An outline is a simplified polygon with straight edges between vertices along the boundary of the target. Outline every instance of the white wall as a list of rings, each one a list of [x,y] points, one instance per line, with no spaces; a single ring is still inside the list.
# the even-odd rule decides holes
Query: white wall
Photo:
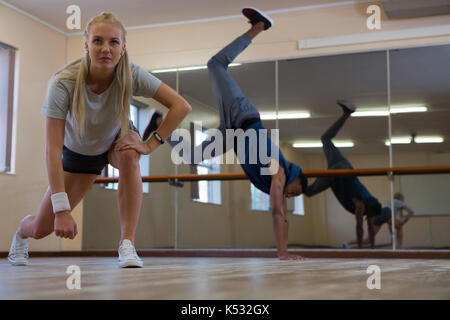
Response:
[[[0,226],[0,251],[8,251],[12,237],[22,218],[28,214],[36,212],[48,184],[45,161],[45,117],[40,115],[41,107],[45,97],[48,82],[53,73],[65,63],[65,49],[66,37],[51,29],[0,4],[0,41],[17,48],[16,59],[16,65],[18,69],[17,108],[16,170],[14,175],[0,174],[0,212],[2,216],[2,222]],[[53,235],[39,241],[31,241],[30,250],[59,250],[60,242]],[[78,246],[81,247],[81,240],[72,243],[78,242]],[[75,212],[77,219],[79,215]]]

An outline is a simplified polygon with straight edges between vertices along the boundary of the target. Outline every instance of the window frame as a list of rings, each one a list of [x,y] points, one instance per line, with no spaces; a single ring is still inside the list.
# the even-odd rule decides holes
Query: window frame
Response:
[[[17,49],[4,43],[0,42],[0,50],[6,50],[8,55],[9,61],[8,65],[7,86],[8,84],[7,93],[6,120],[5,150],[4,148],[5,156],[4,163],[0,163],[0,173],[10,174],[14,173],[13,166],[14,168],[13,159],[13,143],[14,121],[15,88],[16,84],[16,53]]]
[[[267,194],[263,192],[257,188],[251,183],[249,183],[250,185],[250,211],[268,212],[271,210],[270,203],[270,195]],[[254,207],[255,201],[254,195],[255,197],[257,193],[258,194],[263,197],[266,198],[268,198],[268,204],[267,209],[258,208]]]
[[[200,200],[200,184],[202,181],[191,182],[191,200],[197,203],[213,205],[222,206],[222,183],[219,179],[218,181],[206,181],[208,192],[212,185],[213,187],[212,183],[218,183],[220,189],[219,192],[219,203],[214,202],[210,202],[210,199],[208,198],[207,202]],[[202,163],[205,161],[211,160],[216,158],[212,158],[213,159],[208,159],[201,162],[197,164],[190,165],[191,169],[191,173],[198,174],[198,167],[205,168],[208,170],[208,174],[212,174],[212,173],[216,174],[221,172],[221,163],[216,164],[212,163]],[[193,138],[193,144],[196,145],[196,133],[193,121],[190,124],[190,133]],[[203,128],[203,133],[209,129],[207,128]],[[210,170],[214,170],[216,172],[210,172]],[[216,157],[222,157],[220,155]]]

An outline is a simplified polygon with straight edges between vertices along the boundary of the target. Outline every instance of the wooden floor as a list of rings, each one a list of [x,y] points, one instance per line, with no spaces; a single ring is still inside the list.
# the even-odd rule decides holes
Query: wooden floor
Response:
[[[307,299],[450,299],[450,260],[404,259],[331,259],[313,258],[303,262],[297,261],[282,261],[272,258],[189,258],[147,257],[143,259],[145,264],[143,269],[119,269],[116,257],[76,257],[50,258],[30,258],[30,265],[25,267],[12,267],[5,258],[0,260],[0,299],[149,299],[153,300],[192,299],[262,299],[288,300]],[[81,270],[81,290],[68,290],[65,284],[69,276],[66,272],[69,265],[78,265]],[[366,271],[369,265],[378,265],[381,271],[381,289],[369,290],[366,285],[369,275]]]

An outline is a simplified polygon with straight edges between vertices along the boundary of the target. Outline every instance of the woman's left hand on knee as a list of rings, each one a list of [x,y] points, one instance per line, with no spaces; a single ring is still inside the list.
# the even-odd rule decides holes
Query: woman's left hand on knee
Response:
[[[134,150],[140,154],[149,154],[151,151],[147,144],[141,140],[140,136],[134,131],[130,130],[130,132],[123,139],[116,143],[114,147],[114,151]]]

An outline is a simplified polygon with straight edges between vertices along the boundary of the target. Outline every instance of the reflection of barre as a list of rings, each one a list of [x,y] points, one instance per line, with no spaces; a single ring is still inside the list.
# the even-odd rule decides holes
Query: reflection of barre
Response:
[[[356,169],[344,169],[322,170],[306,170],[302,173],[307,177],[334,177],[357,176],[379,176],[392,174],[397,175],[434,174],[446,173],[450,173],[450,166],[437,166],[433,167],[429,166],[427,167],[412,167],[390,168],[378,168]],[[200,175],[196,174],[174,175],[146,176],[142,177],[142,182],[167,182],[171,180],[180,181],[218,180],[245,180],[249,178],[243,173],[225,173],[223,174],[216,174]],[[95,183],[111,183],[118,182],[118,177],[114,178],[97,178]]]
[[[183,183],[178,181],[178,177],[177,179],[170,179],[168,180],[169,184],[169,185],[177,187],[181,187],[180,188],[184,186],[184,184]]]

